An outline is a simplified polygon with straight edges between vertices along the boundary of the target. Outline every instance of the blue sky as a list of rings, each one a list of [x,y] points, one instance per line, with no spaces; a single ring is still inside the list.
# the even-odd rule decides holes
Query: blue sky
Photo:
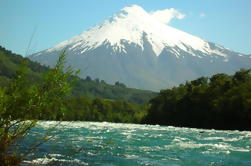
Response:
[[[174,8],[186,16],[182,19],[172,19],[169,25],[207,40],[221,45],[225,47],[241,53],[251,54],[251,0],[0,0],[0,44],[13,52],[25,55],[27,51],[31,54],[51,47],[82,32],[116,13],[122,8],[129,5],[136,4],[144,8],[148,12],[165,9]],[[28,44],[32,38],[31,45]]]

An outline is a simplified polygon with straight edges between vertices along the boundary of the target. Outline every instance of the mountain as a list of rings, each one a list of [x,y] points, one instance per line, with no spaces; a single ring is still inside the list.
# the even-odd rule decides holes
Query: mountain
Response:
[[[117,81],[122,82],[130,87],[135,88],[146,89],[155,91],[177,85],[186,81],[194,79],[200,76],[208,76],[217,73],[227,73],[231,74],[241,68],[247,68],[251,66],[251,56],[238,53],[179,30],[160,22],[139,6],[135,5],[123,8],[120,12],[114,15],[108,19],[84,32],[51,48],[32,55],[29,58],[40,63],[52,66],[54,65],[59,54],[62,50],[66,50],[68,54],[67,63],[82,70],[80,77],[84,78],[89,75],[93,78],[98,78],[112,84]]]
[[[144,104],[148,102],[153,97],[157,96],[157,93],[149,91],[128,88],[123,84],[118,82],[114,85],[108,84],[102,80],[97,80],[99,79],[93,80],[90,76],[85,79],[76,78],[77,80],[75,85],[73,89],[71,98],[75,99],[76,98],[84,96],[90,100],[96,98],[100,98],[116,100],[122,100],[137,104]],[[14,53],[0,46],[0,87],[6,87],[10,82],[16,75],[20,67],[20,65],[26,62],[29,76],[30,83],[39,82],[42,78],[44,73],[46,73],[50,68],[43,66],[36,62],[33,62],[28,59]]]

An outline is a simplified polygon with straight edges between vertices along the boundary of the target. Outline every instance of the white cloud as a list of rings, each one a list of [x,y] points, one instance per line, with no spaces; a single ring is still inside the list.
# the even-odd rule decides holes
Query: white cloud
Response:
[[[201,18],[206,16],[206,14],[204,13],[200,13],[200,15],[199,15]]]
[[[167,24],[173,19],[175,18],[179,19],[183,19],[186,15],[173,8],[169,8],[171,9],[158,10],[150,13],[150,15],[151,15],[157,19],[161,22]]]

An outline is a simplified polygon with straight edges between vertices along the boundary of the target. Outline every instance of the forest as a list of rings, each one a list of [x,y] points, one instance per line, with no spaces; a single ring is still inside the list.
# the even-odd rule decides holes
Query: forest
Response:
[[[43,114],[35,118],[43,120],[98,121],[118,122],[127,123],[140,123],[202,128],[226,129],[251,130],[251,97],[251,78],[250,69],[242,69],[233,75],[221,74],[216,74],[210,77],[202,77],[192,81],[187,82],[171,89],[161,90],[160,93],[153,92],[128,88],[123,83],[117,82],[113,85],[108,85],[105,81],[91,78],[82,79],[74,75],[69,76],[69,81],[73,83],[68,95],[59,101],[65,106],[61,113],[53,116],[47,116],[52,113],[48,110],[48,114]],[[27,83],[23,87],[28,89],[36,84],[41,83],[45,76],[51,69],[38,63],[30,61],[29,59],[12,53],[0,46],[0,88],[8,88],[15,79],[19,76],[20,68],[25,68],[27,71],[22,81]]]
[[[151,100],[148,114],[143,121],[144,123],[153,124],[168,125],[184,127],[189,127],[213,129],[243,130],[251,130],[251,74],[250,69],[241,69],[241,70],[232,75],[222,74],[216,74],[210,77],[202,77],[170,89],[162,90],[159,95]]]
[[[146,109],[148,101],[153,97],[158,96],[156,92],[127,88],[123,83],[117,82],[113,85],[108,85],[105,81],[96,79],[94,81],[90,76],[83,80],[75,75],[70,75],[68,81],[73,83],[68,95],[58,101],[64,105],[65,109],[56,115],[50,116],[48,115],[54,113],[54,110],[47,110],[48,114],[42,114],[39,116],[32,115],[34,116],[30,118],[34,118],[42,120],[65,120],[100,121],[131,123],[140,123],[141,119],[146,115]],[[0,89],[10,89],[10,87],[22,73],[22,80],[20,83],[23,90],[16,93],[29,93],[35,85],[40,84],[44,79],[47,73],[52,72],[50,68],[31,61],[29,59],[13,53],[0,46]],[[25,103],[26,100],[25,97],[18,99]],[[26,97],[30,95],[22,95]],[[54,109],[52,106],[50,109]],[[16,108],[17,111],[20,108]]]

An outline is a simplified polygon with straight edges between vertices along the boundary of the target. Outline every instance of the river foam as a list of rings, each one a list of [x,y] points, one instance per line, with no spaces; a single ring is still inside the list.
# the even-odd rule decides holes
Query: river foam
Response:
[[[84,165],[103,166],[101,165],[122,166],[137,165],[141,166],[145,165],[154,166],[164,166],[173,165],[177,166],[222,165],[233,165],[244,166],[251,165],[251,132],[208,130],[189,128],[181,128],[169,126],[147,125],[128,124],[100,122],[63,122],[48,121],[44,122],[39,122],[37,126],[29,133],[27,138],[19,143],[26,146],[22,147],[27,147],[38,139],[42,137],[45,133],[51,135],[51,139],[47,142],[38,147],[38,152],[26,158],[26,163],[31,163],[34,165]]]

